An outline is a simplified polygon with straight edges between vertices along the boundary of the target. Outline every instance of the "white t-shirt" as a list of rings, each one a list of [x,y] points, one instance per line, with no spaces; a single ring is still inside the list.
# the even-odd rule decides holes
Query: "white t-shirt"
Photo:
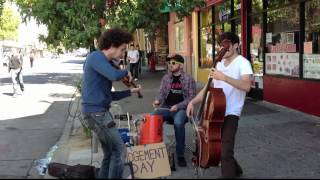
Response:
[[[217,88],[223,88],[223,91],[226,97],[226,109],[225,116],[230,115],[235,115],[240,116],[242,111],[245,99],[246,93],[246,92],[236,88],[229,84],[223,81],[213,79],[214,87]],[[225,60],[220,61],[222,62],[217,63],[216,70],[220,71],[231,78],[240,80],[242,75],[251,74],[253,74],[252,68],[249,61],[247,59],[240,55],[238,55],[229,65],[225,67],[224,62]]]
[[[139,51],[137,50],[129,50],[127,56],[133,59],[134,60],[130,60],[130,63],[137,63],[139,59]]]

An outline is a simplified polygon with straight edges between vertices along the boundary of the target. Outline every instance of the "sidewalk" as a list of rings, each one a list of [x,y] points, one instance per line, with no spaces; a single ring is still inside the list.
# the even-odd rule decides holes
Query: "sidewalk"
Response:
[[[235,154],[244,171],[243,178],[320,178],[319,162],[320,156],[320,118],[270,103],[263,101],[256,101],[247,97],[247,99],[239,125],[235,147]],[[69,118],[62,137],[59,142],[61,146],[51,162],[56,162],[65,163],[70,165],[91,163],[91,155],[93,156],[93,165],[99,167],[103,156],[100,148],[96,154],[91,153],[91,143],[90,139],[86,137],[83,131],[79,120]],[[142,83],[144,99],[139,99],[134,95],[118,102],[113,103],[111,110],[114,114],[120,114],[128,112],[137,118],[153,111],[151,104],[154,97],[158,92],[160,80],[166,71],[161,71],[154,73],[144,71],[138,83]],[[177,170],[172,172],[171,176],[165,178],[184,178],[188,179],[201,178],[215,178],[220,177],[220,167],[214,167],[201,171],[197,177],[191,163],[192,153],[187,149],[185,154],[188,165],[183,169],[176,164]],[[186,123],[186,144],[193,149],[193,131],[191,123]],[[123,85],[119,83],[114,83],[115,89],[126,89]],[[173,131],[173,127],[166,125],[164,131]],[[200,89],[201,85],[197,87]]]

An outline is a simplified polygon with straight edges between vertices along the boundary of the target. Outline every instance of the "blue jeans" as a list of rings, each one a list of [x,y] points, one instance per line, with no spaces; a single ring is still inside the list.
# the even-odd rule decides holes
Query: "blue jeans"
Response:
[[[169,110],[163,109],[158,109],[151,113],[154,115],[162,115],[164,119],[164,121],[168,121],[170,119],[168,118],[173,118],[174,122],[174,127],[176,143],[176,153],[178,157],[182,157],[184,156],[185,148],[185,123],[187,122],[186,111],[183,109],[179,110],[176,112],[170,112]]]
[[[84,114],[84,119],[90,129],[92,129],[96,134],[100,141],[104,156],[99,172],[99,178],[104,178],[117,179],[122,178],[122,175],[124,166],[123,151],[125,147],[123,142],[113,120],[111,112],[98,112],[94,113]]]

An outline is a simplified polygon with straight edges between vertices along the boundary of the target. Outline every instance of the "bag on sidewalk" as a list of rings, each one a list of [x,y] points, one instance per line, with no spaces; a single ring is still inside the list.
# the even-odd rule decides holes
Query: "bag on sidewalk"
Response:
[[[64,164],[58,163],[53,163],[55,162],[48,164],[48,172],[50,176],[56,177],[60,179],[95,179],[96,175],[96,171],[99,169],[93,166],[87,165],[80,165],[80,164],[72,166]]]

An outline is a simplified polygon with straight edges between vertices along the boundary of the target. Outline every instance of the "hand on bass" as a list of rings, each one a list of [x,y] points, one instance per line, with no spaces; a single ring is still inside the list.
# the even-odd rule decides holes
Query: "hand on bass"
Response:
[[[186,114],[188,118],[189,116],[189,118],[193,116],[193,114],[194,106],[192,102],[189,102],[188,106],[187,107]]]

